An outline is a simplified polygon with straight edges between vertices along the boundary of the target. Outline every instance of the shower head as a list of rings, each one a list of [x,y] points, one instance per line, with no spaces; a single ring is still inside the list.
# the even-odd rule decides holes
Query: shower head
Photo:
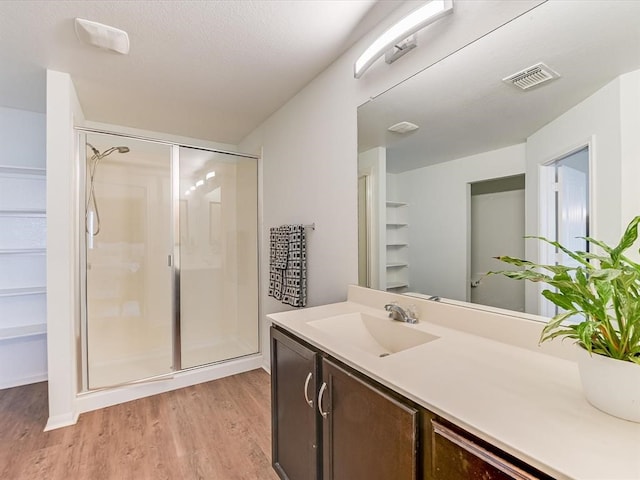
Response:
[[[112,147],[106,150],[102,153],[92,145],[89,142],[85,144],[93,151],[94,155],[92,159],[98,161],[103,158],[109,155],[115,151],[122,154],[127,153],[130,151],[129,147],[123,146]]]
[[[100,153],[100,158],[103,158],[109,155],[115,151],[122,154],[127,153],[130,151],[129,147],[123,146],[119,146],[115,147],[112,147],[108,149],[101,154]]]

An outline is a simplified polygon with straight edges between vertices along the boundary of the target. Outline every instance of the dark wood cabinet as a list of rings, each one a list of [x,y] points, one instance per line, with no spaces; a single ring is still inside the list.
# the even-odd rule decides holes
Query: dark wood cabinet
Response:
[[[418,411],[400,402],[332,361],[325,358],[322,362],[322,377],[323,381],[318,402],[319,409],[323,417],[323,480],[352,480],[356,479],[377,480],[415,480],[417,472],[417,455]]]
[[[429,456],[430,469],[427,478],[434,480],[463,480],[472,479],[495,480],[553,480],[549,476],[531,467],[457,427],[432,416],[430,420],[432,436],[425,454]]]
[[[319,357],[318,353],[272,327],[271,332],[272,415],[272,460],[274,468],[282,480],[318,480],[322,478],[318,467],[320,463],[319,432],[319,420],[315,403],[319,374]]]
[[[554,480],[547,475],[408,400],[281,329],[272,326],[271,335],[273,467],[282,480],[508,480]]]

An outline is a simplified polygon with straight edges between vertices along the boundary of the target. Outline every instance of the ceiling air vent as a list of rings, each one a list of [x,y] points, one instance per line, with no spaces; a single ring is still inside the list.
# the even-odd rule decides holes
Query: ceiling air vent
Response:
[[[388,131],[389,131],[397,133],[407,133],[411,131],[416,130],[420,127],[419,126],[407,121],[403,121],[388,127]]]
[[[512,84],[524,90],[525,90],[560,77],[559,74],[543,63],[539,63],[521,71],[511,75],[503,79],[504,82]]]

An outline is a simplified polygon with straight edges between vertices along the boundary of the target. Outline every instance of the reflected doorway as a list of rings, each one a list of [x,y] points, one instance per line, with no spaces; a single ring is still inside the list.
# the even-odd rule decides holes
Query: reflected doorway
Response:
[[[524,312],[525,308],[525,282],[517,282],[500,275],[485,276],[488,271],[503,270],[510,267],[495,259],[496,256],[507,255],[519,258],[524,258],[525,214],[525,175],[510,176],[471,184],[470,227],[470,263],[469,300],[473,303]]]
[[[572,251],[589,251],[589,244],[585,239],[590,233],[590,173],[589,146],[584,146],[558,158],[548,164],[541,167],[540,205],[541,221],[540,235],[558,242]],[[567,266],[573,266],[577,263],[562,251],[552,246],[541,242],[540,249],[540,264],[561,264]],[[541,296],[541,315],[552,317],[558,313],[558,307]]]

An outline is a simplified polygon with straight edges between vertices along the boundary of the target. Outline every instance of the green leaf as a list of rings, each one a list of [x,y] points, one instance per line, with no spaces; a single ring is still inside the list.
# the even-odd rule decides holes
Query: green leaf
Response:
[[[542,295],[556,305],[565,310],[571,310],[574,308],[573,303],[570,298],[566,295],[561,293],[553,292],[549,290],[542,291]]]
[[[550,287],[542,291],[542,295],[563,310],[546,324],[541,333],[541,342],[560,337],[575,339],[589,351],[607,356],[640,364],[640,265],[622,254],[637,242],[639,235],[640,216],[636,216],[629,224],[615,248],[591,237],[583,237],[587,242],[600,248],[605,254],[570,250],[559,243],[543,237],[530,237],[551,245],[575,261],[578,265],[544,265],[513,257],[503,256],[496,258],[519,269],[491,272],[489,274],[500,274],[510,278],[544,283]]]
[[[636,216],[629,224],[619,243],[613,250],[611,253],[611,258],[617,259],[621,253],[630,248],[634,244],[638,237],[638,223],[640,223],[640,216]]]

